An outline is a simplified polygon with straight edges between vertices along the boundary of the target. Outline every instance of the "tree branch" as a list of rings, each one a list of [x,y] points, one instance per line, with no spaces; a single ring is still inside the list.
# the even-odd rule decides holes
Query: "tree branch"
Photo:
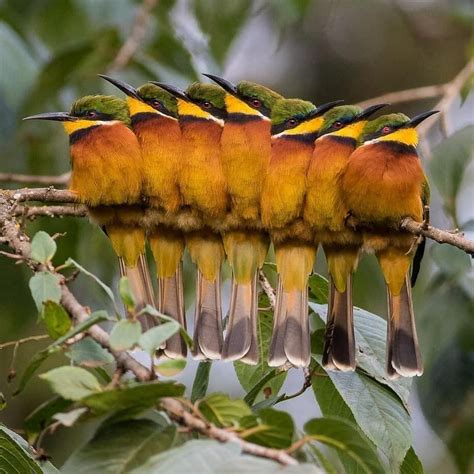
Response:
[[[275,309],[276,299],[275,291],[271,285],[265,274],[261,268],[258,272],[258,276],[260,285],[261,285],[262,289],[268,298],[271,308],[273,311]]]
[[[84,206],[61,206],[17,206],[15,209],[15,216],[31,219],[38,217],[64,217],[68,216],[79,217],[83,217],[87,216],[87,208]]]
[[[54,185],[67,185],[69,181],[71,176],[71,172],[67,172],[60,175],[55,175],[51,176],[45,175],[32,175],[12,173],[0,173],[0,182],[11,182],[16,183],[35,184],[39,184],[51,186]]]

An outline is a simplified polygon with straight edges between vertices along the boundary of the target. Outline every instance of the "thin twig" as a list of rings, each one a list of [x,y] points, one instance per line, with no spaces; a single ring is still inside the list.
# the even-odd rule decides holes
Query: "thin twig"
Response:
[[[8,347],[16,345],[20,345],[28,342],[44,340],[50,337],[47,335],[38,335],[36,336],[31,336],[14,341],[10,341],[3,343],[0,344],[0,350],[1,350]]]
[[[0,182],[24,183],[25,184],[40,184],[49,186],[58,185],[67,185],[69,181],[71,176],[71,172],[67,172],[60,175],[55,175],[51,176],[45,175],[33,175],[13,173],[0,173]]]
[[[108,72],[113,72],[124,68],[130,61],[140,46],[146,35],[150,13],[156,6],[159,0],[144,0],[135,18],[130,35],[119,50],[117,54],[108,69]]]
[[[268,298],[270,305],[272,310],[274,310],[276,302],[275,290],[274,290],[266,276],[264,272],[260,269],[258,273],[258,276],[260,284],[264,292]]]

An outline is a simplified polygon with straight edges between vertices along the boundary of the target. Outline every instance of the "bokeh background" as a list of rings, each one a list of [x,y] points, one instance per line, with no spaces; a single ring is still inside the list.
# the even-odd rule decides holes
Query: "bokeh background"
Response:
[[[85,94],[118,92],[95,75],[106,72],[137,86],[152,78],[184,87],[192,81],[204,79],[199,72],[214,72],[232,80],[249,79],[269,86],[289,97],[300,97],[319,103],[340,98],[351,104],[392,91],[450,82],[474,56],[474,3],[470,0],[144,0],[0,0],[0,172],[57,175],[69,170],[67,138],[56,123],[21,123],[22,116],[46,111],[67,110],[74,99]],[[474,280],[472,260],[461,251],[429,242],[421,274],[414,293],[420,341],[425,361],[425,374],[415,382],[412,402],[414,445],[428,473],[472,472],[474,445]],[[458,228],[474,237],[474,94],[470,94],[474,77],[469,77],[449,104],[441,124],[432,128],[423,142],[423,162],[432,185],[432,224],[445,229]],[[27,224],[30,235],[42,228],[51,233],[67,232],[60,240],[56,261],[61,262],[70,256],[115,288],[118,280],[116,261],[103,234],[83,219],[40,219]],[[42,332],[36,325],[36,311],[28,289],[29,272],[2,258],[0,262],[0,343]],[[45,383],[36,379],[21,397],[11,398],[12,386],[7,384],[12,352],[4,349],[0,353],[0,390],[7,399],[7,408],[0,412],[0,420],[17,429],[28,413],[50,395]],[[363,258],[355,280],[355,305],[385,316],[385,292],[382,277],[372,257]],[[58,466],[91,430],[86,425],[54,434],[45,444]],[[242,392],[230,364],[214,364],[210,390],[223,390],[239,396]],[[103,294],[82,276],[73,285],[79,300],[97,310],[106,304]],[[310,391],[295,403],[287,402],[285,406],[300,424],[318,413],[313,395]],[[413,114],[432,108],[441,97],[395,104],[391,109]],[[42,342],[21,346],[15,366],[19,372]],[[192,314],[193,268],[187,258],[186,269],[188,310]],[[284,387],[289,392],[301,387],[303,375],[293,370]],[[131,35],[139,38],[138,44],[130,43],[132,55],[121,49]],[[196,366],[191,361],[182,376],[191,381]],[[321,254],[317,269],[325,273]],[[49,366],[62,361],[59,357],[48,362]],[[0,183],[1,187],[14,187],[13,183]]]

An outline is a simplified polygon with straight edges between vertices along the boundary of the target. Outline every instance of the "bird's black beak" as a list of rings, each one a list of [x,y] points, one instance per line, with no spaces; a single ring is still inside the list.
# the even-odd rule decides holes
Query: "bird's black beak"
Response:
[[[336,106],[341,104],[345,101],[343,100],[335,100],[337,101],[333,101],[320,105],[309,114],[309,118],[311,118],[322,115]]]
[[[414,128],[417,126],[426,119],[431,116],[437,113],[439,113],[439,111],[433,110],[435,111],[430,111],[422,113],[414,117],[406,124],[405,124],[404,128]]]
[[[112,78],[106,75],[100,74],[97,75],[99,76],[115,86],[120,90],[126,94],[128,96],[136,99],[141,100],[138,94],[136,89],[130,85],[118,79]]]
[[[149,81],[150,83],[158,86],[170,93],[174,96],[187,102],[191,102],[185,91],[174,86],[167,84],[155,81]]]
[[[29,116],[22,119],[25,120],[40,120],[61,121],[73,121],[78,120],[78,118],[70,115],[69,113],[65,112],[48,112],[50,113],[45,113]]]
[[[220,86],[227,92],[233,95],[238,95],[237,87],[232,83],[218,76],[206,73],[203,73],[203,75],[209,78],[215,82]]]
[[[390,104],[383,104],[379,104],[373,105],[368,107],[358,114],[357,119],[357,121],[364,120],[366,120],[372,115],[379,110],[389,105],[391,105]]]

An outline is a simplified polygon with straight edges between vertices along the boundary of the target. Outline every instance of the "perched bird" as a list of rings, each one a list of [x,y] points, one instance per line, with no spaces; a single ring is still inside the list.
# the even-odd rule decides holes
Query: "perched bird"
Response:
[[[153,84],[147,83],[137,89],[120,80],[102,75],[100,76],[114,85],[127,95],[127,102],[130,113],[131,125],[140,145],[143,162],[144,196],[147,200],[148,207],[143,222],[156,265],[158,292],[156,305],[159,311],[175,319],[186,328],[182,268],[182,259],[184,251],[184,238],[182,232],[176,225],[177,218],[181,205],[181,197],[178,184],[178,180],[182,156],[182,141],[175,96]],[[166,341],[163,348],[166,356],[172,358],[186,358],[187,350],[185,342],[179,334],[175,334]]]
[[[268,235],[262,229],[260,214],[260,199],[263,180],[269,165],[271,150],[271,126],[270,115],[272,107],[276,101],[282,98],[279,94],[263,86],[243,80],[236,85],[214,75],[205,74],[225,90],[225,102],[227,113],[221,139],[222,150],[221,157],[222,166],[230,199],[230,211],[222,227],[223,238],[226,255],[233,272],[230,310],[223,352],[223,357],[227,360],[240,360],[249,364],[257,364],[259,357],[257,334],[258,299],[257,283],[258,269],[262,267],[268,250],[269,242]]]
[[[402,218],[409,217],[420,223],[423,217],[423,206],[429,202],[429,187],[416,150],[418,142],[417,125],[436,112],[430,111],[419,115],[411,119],[402,114],[385,115],[366,124],[362,136],[363,144],[351,154],[340,180],[342,199],[346,209],[359,225],[373,229],[364,232],[364,250],[375,252],[382,270],[387,287],[388,303],[387,372],[390,377],[422,375],[423,369],[417,337],[411,297],[409,271],[417,241],[414,236],[400,230],[399,225]],[[376,230],[381,226],[386,230]]]
[[[315,241],[321,243],[326,256],[330,278],[330,290],[328,314],[323,355],[323,365],[328,368],[346,371],[355,369],[355,346],[353,322],[352,287],[352,275],[356,268],[362,243],[362,235],[345,226],[345,213],[340,194],[339,178],[351,154],[356,148],[357,142],[369,117],[386,104],[370,106],[362,111],[359,107],[350,105],[335,107],[324,115],[324,120],[318,135],[307,174],[307,190],[304,211],[304,220],[315,233]]]
[[[87,206],[92,219],[100,225],[108,236],[119,259],[121,274],[128,276],[139,308],[154,303],[153,291],[144,254],[145,242],[145,232],[138,222],[143,213],[141,203],[143,180],[142,156],[137,138],[130,128],[130,117],[126,102],[113,96],[84,96],[73,103],[70,113],[62,112],[47,113],[26,117],[25,120],[46,120],[61,121],[69,137],[72,168],[70,191],[76,194],[79,201]],[[144,329],[156,325],[153,318],[146,316],[140,319]]]
[[[307,294],[308,277],[312,270],[316,252],[313,233],[302,221],[302,216],[306,185],[306,174],[312,155],[314,143],[319,129],[323,122],[322,115],[340,101],[325,104],[317,108],[309,102],[296,99],[283,99],[276,102],[272,109],[272,137],[271,160],[263,184],[261,199],[261,211],[263,225],[269,232],[275,248],[276,262],[279,279],[274,316],[274,328],[269,350],[269,366],[280,366],[288,361],[296,367],[307,367],[310,361],[310,345]]]
[[[220,142],[225,114],[224,92],[217,85],[193,83],[185,92],[166,84],[156,83],[176,97],[183,144],[178,183],[182,199],[182,205],[190,211],[179,220],[179,226],[185,233],[185,240],[192,259],[197,266],[196,299],[194,341],[194,358],[220,359],[222,351],[222,318],[220,284],[220,271],[225,255],[221,236],[213,225],[225,217],[228,206],[228,197],[220,157],[221,151]]]

